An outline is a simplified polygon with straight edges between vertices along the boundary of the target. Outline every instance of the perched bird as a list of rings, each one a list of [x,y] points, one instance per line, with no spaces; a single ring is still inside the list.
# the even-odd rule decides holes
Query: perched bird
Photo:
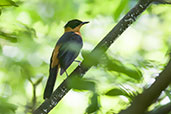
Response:
[[[56,44],[56,45],[53,51],[50,62],[49,77],[47,81],[44,93],[44,99],[49,98],[50,98],[51,94],[52,94],[56,79],[59,70],[60,68],[60,75],[62,75],[72,63],[78,55],[83,45],[82,39],[80,31],[81,26],[90,22],[83,22],[77,19],[73,19],[73,20],[68,21],[66,25],[64,27],[65,30],[63,35],[60,38]]]

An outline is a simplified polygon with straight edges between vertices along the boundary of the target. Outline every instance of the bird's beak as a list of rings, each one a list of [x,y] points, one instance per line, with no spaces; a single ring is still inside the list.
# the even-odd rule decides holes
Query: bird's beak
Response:
[[[86,22],[82,22],[82,25],[89,23],[89,21],[84,21]]]

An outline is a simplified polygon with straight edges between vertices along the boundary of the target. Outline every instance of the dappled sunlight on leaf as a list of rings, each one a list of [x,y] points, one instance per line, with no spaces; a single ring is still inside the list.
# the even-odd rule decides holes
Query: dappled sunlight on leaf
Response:
[[[95,83],[92,81],[82,78],[76,77],[74,77],[70,79],[68,83],[68,86],[71,88],[78,90],[88,90],[95,91]]]
[[[117,21],[123,11],[124,10],[125,10],[128,4],[128,0],[121,0],[120,4],[114,13],[114,17],[115,21]]]
[[[136,79],[134,80],[140,81],[142,77],[142,73],[141,73],[140,69],[138,69],[135,65],[131,64],[128,64],[122,63],[122,61],[117,60],[113,58],[109,57],[106,55],[102,61],[101,64],[104,68],[105,69],[109,71],[114,71],[116,72],[125,74],[131,78]]]
[[[5,6],[14,6],[18,7],[18,6],[14,1],[10,0],[1,0],[0,5],[0,7]]]
[[[136,93],[132,91],[125,90],[121,88],[115,88],[111,89],[105,93],[105,95],[110,96],[124,96],[132,100],[134,96],[135,98],[136,94]]]
[[[11,42],[17,43],[15,42],[17,42],[17,38],[16,34],[7,33],[0,31],[0,38],[7,40]]]

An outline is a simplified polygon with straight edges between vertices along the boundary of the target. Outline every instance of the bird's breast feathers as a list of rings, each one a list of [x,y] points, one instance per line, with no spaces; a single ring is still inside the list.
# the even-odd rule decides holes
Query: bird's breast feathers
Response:
[[[51,63],[51,68],[53,68],[57,65],[59,65],[59,63],[60,59],[65,58],[64,56],[68,54],[65,54],[71,51],[75,53],[78,53],[82,47],[83,43],[82,44],[82,39],[79,32],[65,32],[58,41],[56,45],[54,50],[53,51]]]

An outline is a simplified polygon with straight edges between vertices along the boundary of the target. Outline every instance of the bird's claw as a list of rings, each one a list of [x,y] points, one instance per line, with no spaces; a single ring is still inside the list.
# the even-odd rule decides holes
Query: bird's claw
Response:
[[[78,62],[78,64],[80,67],[82,62],[78,60],[73,60],[76,62]]]

